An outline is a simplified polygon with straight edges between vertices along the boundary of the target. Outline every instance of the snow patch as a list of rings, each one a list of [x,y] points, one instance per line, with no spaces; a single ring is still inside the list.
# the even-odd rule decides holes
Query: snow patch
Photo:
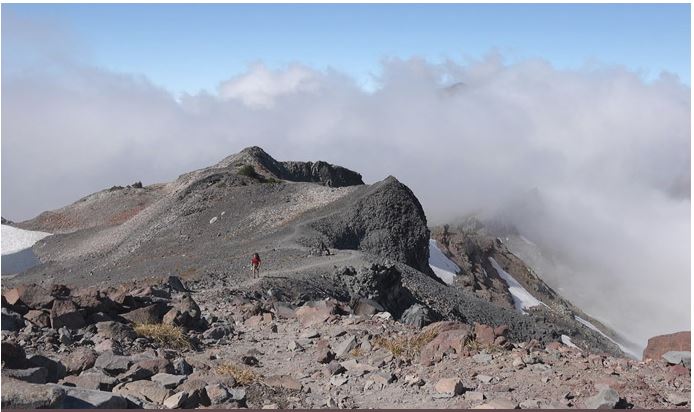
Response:
[[[561,335],[561,342],[566,345],[573,348],[581,350],[580,349],[580,348],[572,342],[569,336],[565,335]]]
[[[544,303],[540,301],[533,296],[518,282],[508,273],[502,269],[500,265],[496,262],[494,258],[489,257],[490,262],[501,278],[507,283],[510,294],[511,293],[516,309],[526,314],[525,309],[540,305],[544,305]]]
[[[452,284],[457,274],[461,269],[452,261],[438,248],[436,240],[430,238],[429,245],[430,254],[429,259],[429,265],[437,276],[447,284]]]
[[[44,238],[51,235],[50,233],[35,231],[31,231],[17,228],[7,225],[1,225],[1,254],[4,255],[12,254],[32,247],[35,243]]]
[[[607,335],[600,330],[594,325],[590,322],[574,314],[575,319],[580,323],[592,330],[596,332],[616,345],[620,348],[623,352],[635,357],[638,359],[637,354],[630,350]]]

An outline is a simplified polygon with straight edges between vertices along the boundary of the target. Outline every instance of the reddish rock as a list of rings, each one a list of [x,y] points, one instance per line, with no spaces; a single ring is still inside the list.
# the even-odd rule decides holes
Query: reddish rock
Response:
[[[506,325],[501,325],[494,328],[494,333],[496,337],[502,336],[505,338],[509,330],[509,327]]]
[[[114,302],[103,292],[94,287],[77,289],[72,296],[73,301],[82,309],[84,309],[88,314],[99,313],[97,312],[110,313],[115,312],[119,309],[119,305]]]
[[[157,303],[141,308],[136,309],[120,316],[136,324],[157,324],[162,322],[162,318],[167,310],[166,305],[158,301]]]
[[[658,360],[664,354],[670,351],[691,351],[691,331],[684,331],[666,335],[655,336],[649,339],[647,346],[643,353],[643,360],[652,359]]]
[[[482,324],[476,323],[474,327],[475,333],[475,338],[478,343],[485,345],[490,345],[494,344],[494,341],[496,337],[494,329],[490,326]]]
[[[324,323],[329,319],[334,312],[334,306],[325,305],[323,306],[319,305],[315,307],[307,306],[303,306],[295,310],[295,314],[301,324],[305,327],[311,326]]]
[[[11,305],[16,305],[22,303],[33,309],[49,308],[54,299],[51,295],[50,291],[38,285],[33,284],[31,285],[24,285],[7,290],[3,294],[7,302]]]
[[[470,331],[467,329],[460,329],[448,330],[440,333],[430,342],[421,349],[420,356],[420,363],[425,366],[429,366],[441,361],[444,355],[452,350],[454,352],[460,355],[463,353],[465,344],[470,337]]]
[[[48,312],[40,310],[29,310],[27,314],[23,317],[27,320],[36,325],[40,327],[50,327],[50,316]]]
[[[54,329],[58,329],[64,326],[69,329],[76,330],[86,325],[84,318],[78,309],[77,305],[71,299],[56,299],[53,303],[50,316],[51,325]]]
[[[689,376],[690,372],[686,367],[681,364],[676,364],[678,365],[673,365],[669,367],[668,366],[668,371],[671,375],[676,376]]]
[[[431,333],[438,334],[442,332],[450,330],[469,329],[468,325],[457,321],[439,321],[441,322],[436,322],[426,326],[426,327],[422,328],[422,333]]]

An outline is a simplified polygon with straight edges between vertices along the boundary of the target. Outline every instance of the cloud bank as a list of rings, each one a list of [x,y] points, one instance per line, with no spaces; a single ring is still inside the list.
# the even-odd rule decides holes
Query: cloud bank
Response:
[[[175,97],[140,75],[116,73],[61,55],[40,55],[49,64],[31,64],[27,70],[4,70],[10,56],[3,56],[2,105],[2,216],[18,221],[72,202],[84,195],[117,184],[166,182],[189,170],[210,165],[246,146],[259,145],[280,160],[324,160],[357,170],[371,183],[392,174],[411,187],[421,200],[431,223],[442,223],[470,213],[494,210],[535,188],[543,196],[544,213],[518,213],[514,222],[528,237],[556,251],[566,269],[560,282],[573,290],[569,297],[638,343],[655,334],[690,328],[690,88],[664,72],[657,81],[645,82],[636,74],[620,67],[593,66],[563,71],[540,59],[507,64],[495,53],[479,60],[434,64],[418,58],[383,60],[376,91],[364,92],[354,79],[336,70],[316,70],[298,63],[277,71],[258,64],[220,83],[218,91]],[[8,34],[3,32],[3,50]]]

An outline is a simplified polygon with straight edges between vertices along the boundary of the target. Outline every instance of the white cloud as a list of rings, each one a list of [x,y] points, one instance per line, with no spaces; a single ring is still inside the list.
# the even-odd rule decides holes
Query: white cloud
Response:
[[[238,99],[248,106],[255,108],[270,108],[274,105],[276,98],[298,92],[315,92],[319,85],[316,73],[301,65],[293,65],[284,70],[270,70],[263,64],[257,64],[246,73],[232,78],[222,83],[219,87],[219,96],[224,99]]]

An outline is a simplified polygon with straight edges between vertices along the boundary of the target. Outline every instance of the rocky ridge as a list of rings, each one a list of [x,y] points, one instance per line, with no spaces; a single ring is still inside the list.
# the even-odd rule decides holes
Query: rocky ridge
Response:
[[[164,283],[141,283],[127,287],[71,289],[60,285],[49,290],[36,285],[6,290],[2,299],[2,407],[129,408],[321,408],[420,407],[467,408],[688,408],[691,370],[680,361],[662,358],[643,362],[582,351],[556,342],[542,344],[536,340],[515,342],[507,337],[510,328],[448,321],[434,322],[420,329],[414,322],[399,322],[375,300],[338,301],[334,300],[284,301],[272,294],[236,290],[218,294],[208,279],[187,283],[173,277]],[[388,306],[389,297],[374,297]]]

